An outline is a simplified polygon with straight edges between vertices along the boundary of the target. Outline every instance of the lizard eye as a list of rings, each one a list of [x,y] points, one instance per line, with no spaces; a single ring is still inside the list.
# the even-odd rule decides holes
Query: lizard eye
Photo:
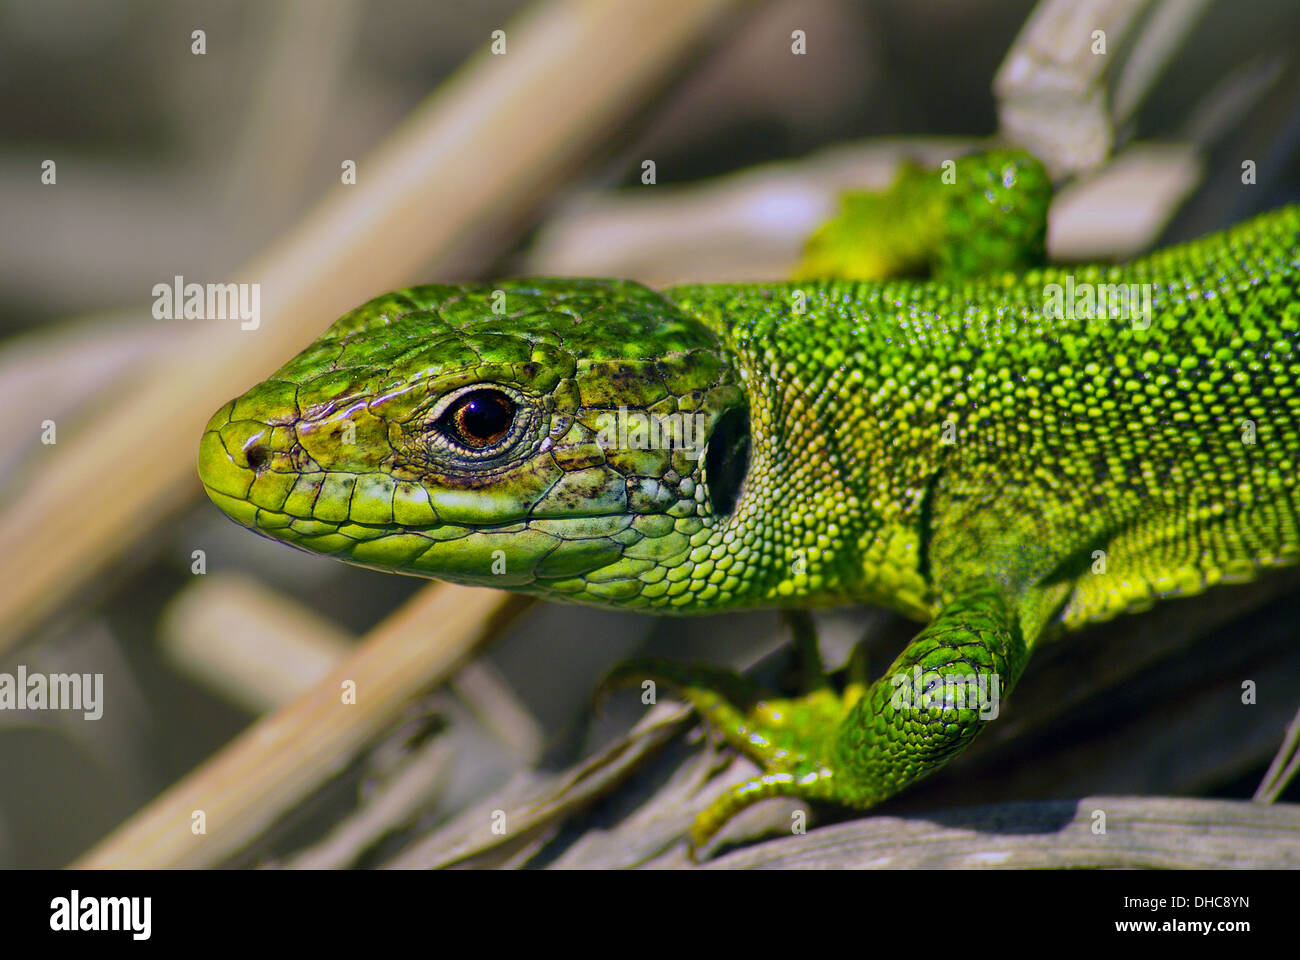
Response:
[[[503,392],[491,389],[477,389],[464,394],[457,398],[437,420],[436,425],[450,440],[471,450],[482,450],[499,442],[509,434],[515,419],[516,406],[513,400]]]

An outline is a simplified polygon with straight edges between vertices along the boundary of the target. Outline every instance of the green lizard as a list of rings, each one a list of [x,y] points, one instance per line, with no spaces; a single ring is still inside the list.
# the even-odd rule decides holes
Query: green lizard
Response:
[[[1300,207],[1286,207],[1222,232],[1115,267],[1040,268],[1050,187],[1040,165],[1024,154],[999,152],[958,160],[949,177],[910,170],[887,195],[857,198],[811,242],[803,274],[930,272],[927,279],[683,286],[658,292],[621,280],[538,279],[479,286],[421,286],[382,295],[342,317],[270,379],[223,406],[203,434],[198,470],[211,499],[237,522],[271,538],[369,567],[536,594],[550,599],[683,614],[761,607],[803,608],[861,602],[883,604],[927,623],[880,680],[785,700],[765,699],[729,672],[657,662],[628,665],[621,676],[652,676],[680,690],[728,742],[758,761],[764,775],[734,788],[698,817],[690,839],[700,845],[740,808],[778,794],[868,808],[934,771],[973,739],[1044,636],[1300,559],[1295,460],[1300,451]]]

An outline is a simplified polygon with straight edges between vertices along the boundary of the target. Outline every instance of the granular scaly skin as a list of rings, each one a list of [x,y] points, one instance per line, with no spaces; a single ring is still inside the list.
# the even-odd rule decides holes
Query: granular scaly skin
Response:
[[[276,540],[372,567],[586,603],[678,613],[877,602],[930,622],[878,683],[786,701],[748,697],[716,671],[649,662],[624,668],[622,676],[655,676],[682,690],[729,740],[763,764],[765,776],[736,788],[701,816],[691,837],[701,843],[739,809],[767,795],[794,795],[866,808],[936,769],[975,736],[986,717],[952,692],[959,680],[1009,691],[1039,637],[1296,561],[1300,554],[1295,465],[1300,451],[1300,207],[1290,207],[1124,265],[990,271],[985,251],[952,256],[953,230],[933,230],[939,279],[685,286],[658,293],[628,281],[540,279],[471,287],[423,286],[387,294],[346,315],[275,375],[214,414],[201,442],[200,474],[212,500],[238,522]],[[952,194],[966,211],[991,203],[1010,236],[1041,244],[1042,182],[1024,156],[999,155],[969,183],[1005,183]],[[1150,312],[1079,317],[1052,296],[1132,284],[1150,296]],[[474,429],[508,427],[480,450],[449,426],[465,403]],[[937,700],[897,703],[900,678],[917,676]],[[636,432],[637,415],[664,417],[659,437]],[[1019,267],[1020,253],[993,251],[993,260]]]
[[[992,570],[1015,586],[1069,583],[1063,618],[1072,626],[1253,573],[1300,557],[1295,488],[1300,440],[1300,208],[1292,207],[1197,242],[1162,251],[1125,266],[1041,270],[960,284],[891,282],[807,284],[808,314],[791,313],[792,287],[695,287],[670,291],[676,301],[722,332],[750,397],[757,455],[751,471],[752,524],[787,568],[795,550],[807,550],[808,577],[764,580],[763,596],[882,600],[929,611]],[[1153,311],[1146,330],[1127,320],[1054,319],[1044,315],[1045,288],[1081,284],[1150,283]],[[1105,574],[1093,574],[1093,550],[1105,551]]]

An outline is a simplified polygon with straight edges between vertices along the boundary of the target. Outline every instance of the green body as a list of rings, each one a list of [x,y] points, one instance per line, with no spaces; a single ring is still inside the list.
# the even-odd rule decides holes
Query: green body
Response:
[[[824,687],[797,701],[721,698],[727,678],[665,664],[631,666],[677,685],[768,774],[733,791],[700,819],[693,837],[703,841],[737,808],[781,793],[868,807],[938,767],[982,727],[979,711],[952,691],[965,678],[1010,689],[1035,642],[1055,625],[1076,626],[1300,559],[1296,465],[1300,433],[1300,207],[1283,208],[1221,233],[1119,265],[1025,270],[1025,258],[1041,256],[1047,189],[1040,168],[1021,154],[962,160],[957,184],[906,174],[876,217],[915,197],[891,228],[917,238],[915,255],[871,260],[856,273],[929,267],[935,279],[689,286],[657,292],[623,281],[541,280],[472,287],[425,286],[389,294],[350,312],[276,375],[217,412],[203,437],[199,472],[215,503],[259,533],[368,566],[591,603],[678,613],[877,602],[930,622],[880,682],[834,694]],[[507,432],[483,449],[466,447],[451,420],[466,402],[491,426],[511,411]],[[813,239],[804,273],[855,273],[832,254],[834,224]],[[923,677],[931,701],[896,701],[909,676]]]

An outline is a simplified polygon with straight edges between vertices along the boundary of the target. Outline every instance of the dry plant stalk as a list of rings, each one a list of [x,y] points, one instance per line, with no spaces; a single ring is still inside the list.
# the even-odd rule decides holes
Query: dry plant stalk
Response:
[[[76,868],[193,868],[218,865],[236,853],[323,784],[361,748],[399,718],[407,702],[468,657],[479,642],[490,637],[530,602],[525,598],[493,590],[434,583],[368,633],[361,646],[310,691],[283,708],[260,719],[227,746],[149,804],[73,864]],[[201,812],[207,833],[194,833],[197,813]],[[344,702],[348,690],[355,690],[354,703]]]

